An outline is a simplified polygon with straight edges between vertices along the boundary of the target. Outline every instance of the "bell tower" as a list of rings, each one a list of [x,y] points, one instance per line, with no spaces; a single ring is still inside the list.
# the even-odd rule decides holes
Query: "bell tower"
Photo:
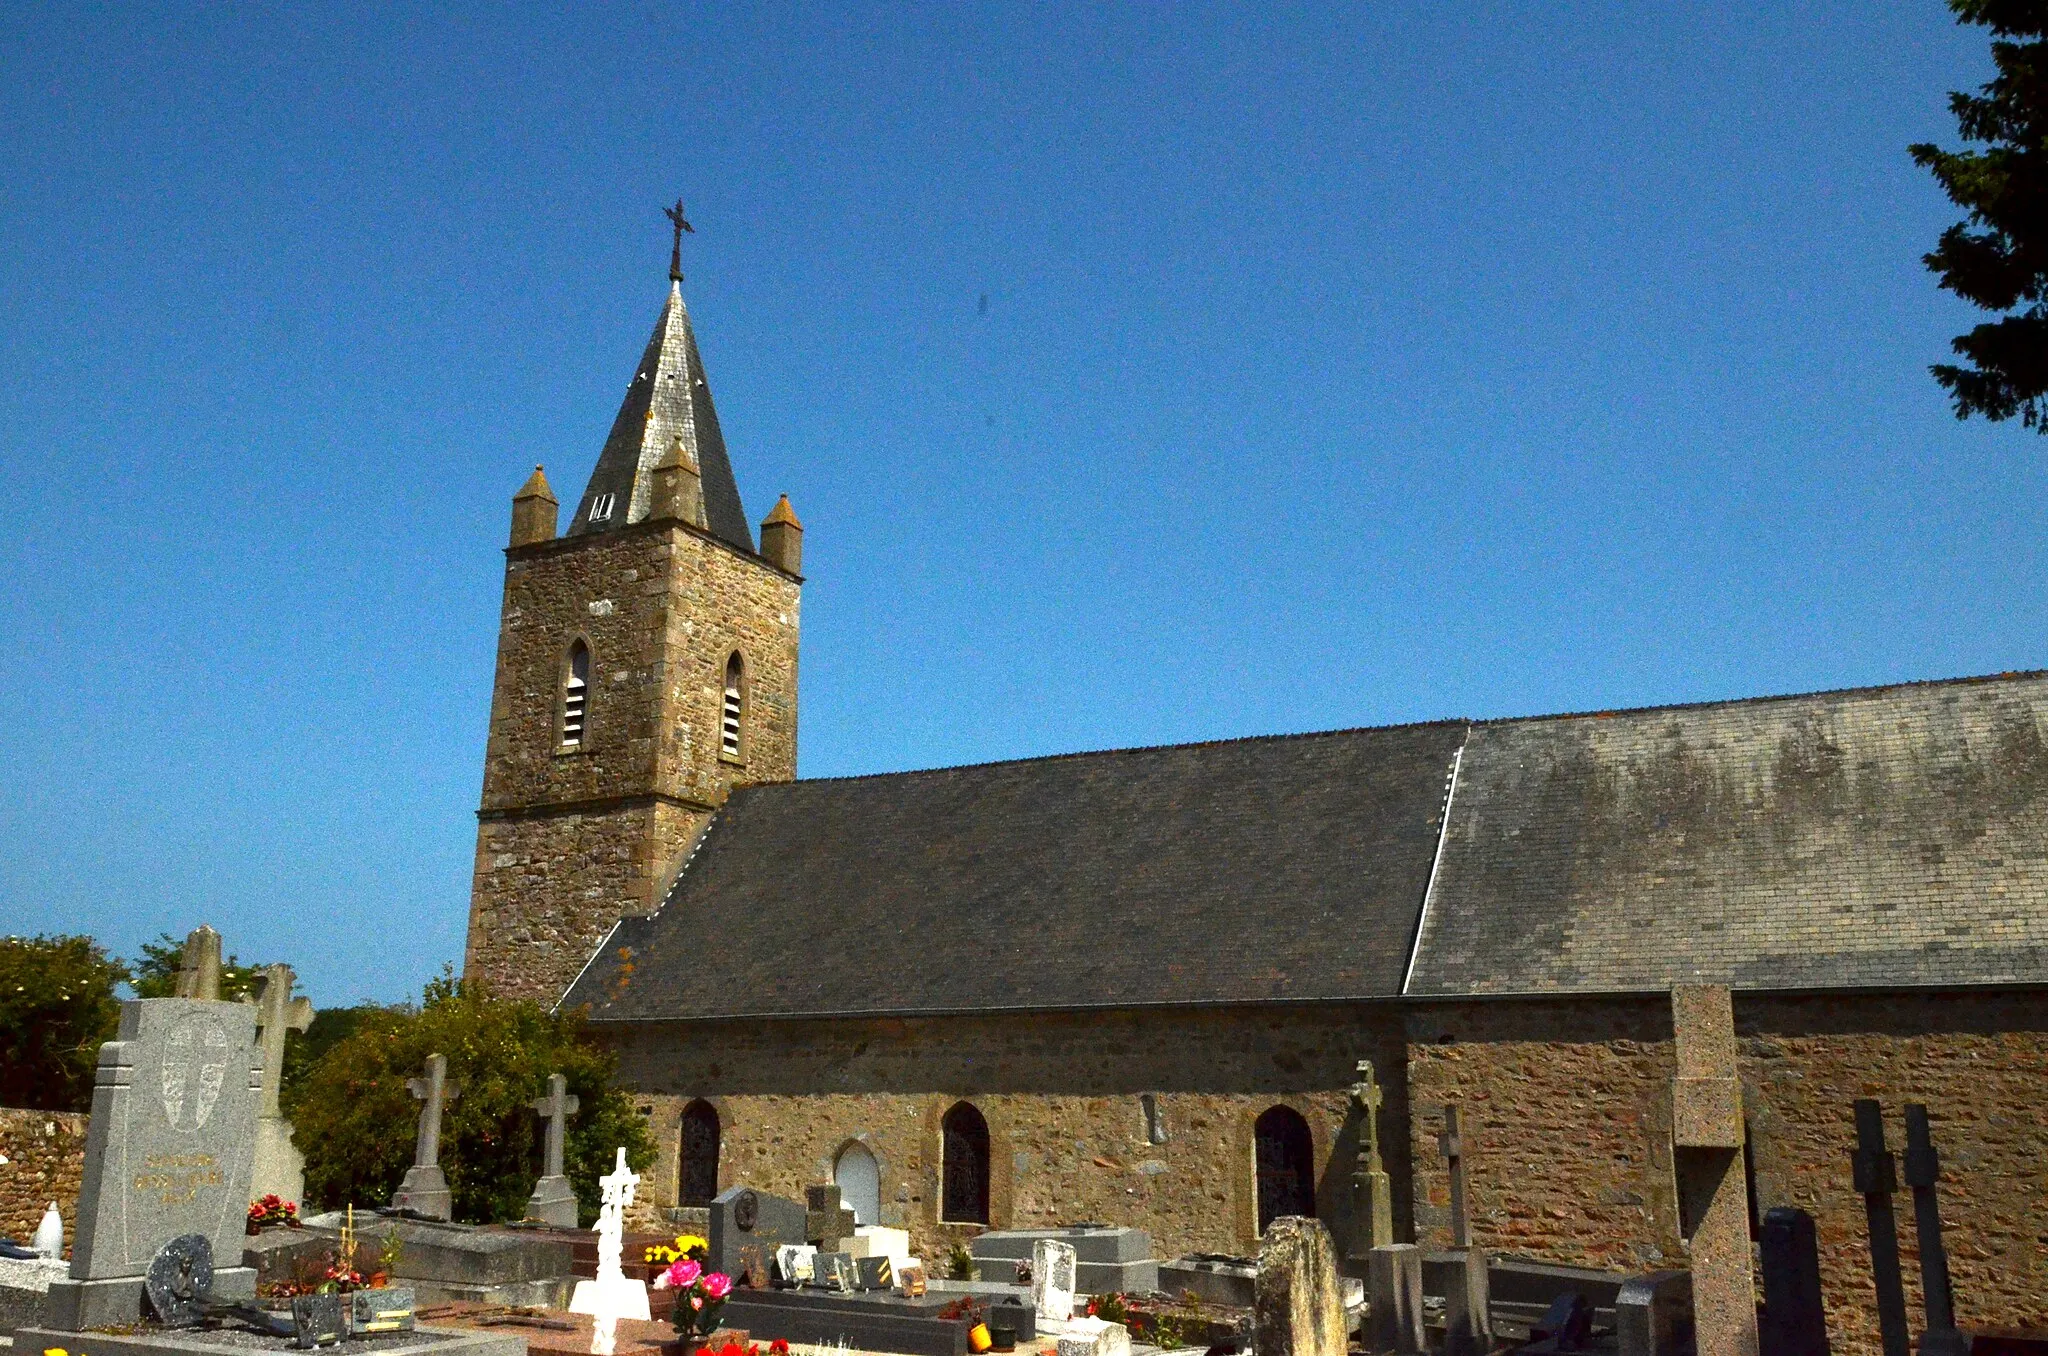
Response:
[[[680,236],[690,228],[677,204],[668,296],[566,534],[556,535],[557,501],[538,467],[514,498],[464,970],[502,996],[557,1000],[618,918],[652,911],[712,814],[734,786],[795,778],[801,527],[784,499],[770,516],[758,551],[739,496],[680,286]]]

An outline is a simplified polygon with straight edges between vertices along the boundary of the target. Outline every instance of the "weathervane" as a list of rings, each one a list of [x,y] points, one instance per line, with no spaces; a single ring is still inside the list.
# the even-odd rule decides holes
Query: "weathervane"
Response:
[[[694,229],[684,215],[684,205],[679,196],[673,208],[663,208],[664,213],[674,225],[674,242],[669,276],[672,282],[681,282],[683,275],[680,268],[680,245],[682,233],[694,233]]]

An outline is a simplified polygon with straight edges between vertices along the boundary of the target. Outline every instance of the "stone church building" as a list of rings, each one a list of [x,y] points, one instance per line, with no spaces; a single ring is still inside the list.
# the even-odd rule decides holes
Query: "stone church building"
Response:
[[[1150,1229],[1159,1252],[1251,1252],[1274,1214],[1316,1213],[1347,1243],[1357,1237],[1350,1183],[1361,1135],[1356,1065],[1373,1062],[1398,1237],[1447,1243],[1447,1182],[1435,1149],[1445,1103],[1460,1105],[1478,1241],[1504,1253],[1625,1270],[1684,1264],[1687,1228],[1673,1187],[1670,985],[1693,981],[1734,987],[1753,1201],[1804,1207],[1818,1219],[1832,1320],[1855,1348],[1876,1342],[1861,1198],[1850,1189],[1851,1100],[1880,1097],[1896,1137],[1903,1103],[1926,1102],[1950,1171],[1942,1192],[1963,1325],[2048,1327],[2048,679],[2040,673],[1537,719],[1467,720],[1091,753],[868,777],[796,779],[802,528],[785,498],[753,532],[740,498],[675,269],[667,298],[589,483],[558,536],[558,503],[539,469],[514,499],[465,968],[500,992],[582,1007],[611,1044],[663,1147],[647,1183],[657,1204],[696,1203],[736,1181],[787,1194],[836,1177],[865,1221],[905,1225],[928,1257],[982,1228],[1109,1220]]]

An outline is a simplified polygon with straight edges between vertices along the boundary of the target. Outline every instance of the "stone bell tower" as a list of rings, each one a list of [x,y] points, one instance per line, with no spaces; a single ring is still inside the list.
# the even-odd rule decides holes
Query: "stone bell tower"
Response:
[[[464,971],[501,995],[553,1001],[563,993],[618,918],[652,910],[713,812],[735,785],[795,778],[801,528],[785,497],[768,517],[757,550],[731,468],[679,284],[680,203],[667,299],[567,533],[557,537],[557,501],[539,467],[514,498]]]

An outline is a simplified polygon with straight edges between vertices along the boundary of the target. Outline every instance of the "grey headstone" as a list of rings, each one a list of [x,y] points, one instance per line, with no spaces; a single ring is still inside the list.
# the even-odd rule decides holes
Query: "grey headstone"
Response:
[[[748,1273],[768,1277],[777,1248],[785,1244],[807,1244],[805,1206],[798,1202],[742,1186],[734,1186],[719,1194],[711,1203],[708,1235],[709,1269],[737,1278]]]
[[[144,1283],[146,1297],[155,1320],[166,1327],[191,1327],[199,1324],[212,1297],[213,1267],[211,1246],[204,1235],[190,1234],[169,1240],[152,1259]]]
[[[1326,1229],[1313,1219],[1283,1215],[1268,1227],[1258,1260],[1254,1313],[1259,1356],[1346,1356],[1348,1328],[1337,1272],[1335,1248]]]
[[[1773,1207],[1765,1213],[1760,1233],[1760,1261],[1764,1306],[1759,1332],[1761,1356],[1829,1356],[1830,1346],[1825,1321],[1815,1223],[1806,1211],[1788,1207]]]
[[[248,1203],[252,1146],[261,1088],[261,1063],[253,1047],[254,1009],[246,1005],[182,999],[147,999],[123,1003],[116,1039],[101,1046],[78,1206],[71,1278],[82,1281],[143,1276],[162,1245],[182,1235],[201,1234],[215,1257],[239,1260]]]

